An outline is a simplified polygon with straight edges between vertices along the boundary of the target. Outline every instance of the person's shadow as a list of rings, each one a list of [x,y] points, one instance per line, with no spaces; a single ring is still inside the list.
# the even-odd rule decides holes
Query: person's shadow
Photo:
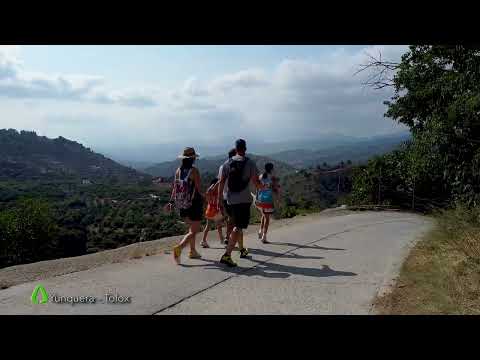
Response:
[[[292,252],[288,253],[279,253],[271,251],[264,249],[250,248],[249,251],[251,254],[255,254],[270,257],[278,257],[285,258],[290,259],[288,258],[303,259],[324,259],[324,257],[314,256],[305,256],[296,254]]]
[[[268,278],[273,278],[282,279],[290,277],[292,275],[297,275],[315,277],[348,276],[357,276],[355,272],[338,271],[333,269],[327,265],[322,265],[320,268],[300,267],[275,263],[263,260],[257,260],[251,255],[259,255],[267,257],[270,259],[300,259],[320,260],[325,258],[320,256],[305,256],[296,254],[292,250],[304,249],[334,251],[346,251],[346,249],[340,248],[332,248],[319,246],[315,245],[311,246],[286,242],[273,242],[268,245],[281,245],[293,247],[291,252],[283,253],[279,253],[263,248],[249,248],[250,254],[248,258],[252,261],[258,264],[252,267],[243,267],[239,266],[230,268],[217,261],[205,259],[198,259],[206,264],[191,265],[183,264],[184,267],[203,267],[207,269],[218,269],[235,274],[240,274],[248,276],[260,276]]]
[[[281,245],[294,247],[302,249],[310,249],[321,250],[325,250],[330,251],[328,250],[346,251],[346,249],[342,248],[334,248],[324,247],[316,245],[311,246],[307,245],[297,244],[293,243],[277,242],[271,242],[270,245]]]
[[[359,275],[353,272],[338,271],[331,268],[327,265],[324,265],[320,268],[298,267],[255,260],[250,255],[249,260],[259,263],[253,267],[243,267],[239,266],[230,268],[222,264],[218,261],[206,259],[198,259],[208,264],[188,265],[183,263],[181,266],[189,268],[203,267],[207,269],[218,269],[235,274],[240,274],[248,276],[261,276],[267,278],[284,279],[289,277],[292,275],[297,275],[315,277],[350,276],[355,276]]]
[[[246,276],[254,276],[258,275],[268,277],[264,274],[271,274],[272,271],[276,274],[286,274],[285,278],[289,277],[292,275],[298,275],[305,276],[323,278],[321,277],[344,276],[357,276],[357,274],[353,272],[339,271],[333,269],[328,265],[324,265],[320,268],[298,267],[287,265],[275,263],[268,262],[264,262],[251,269],[251,271],[244,272]]]

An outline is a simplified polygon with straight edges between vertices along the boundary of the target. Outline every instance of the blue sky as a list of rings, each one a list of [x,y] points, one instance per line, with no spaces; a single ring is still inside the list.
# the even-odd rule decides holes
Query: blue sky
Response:
[[[279,63],[286,58],[303,59],[314,61],[336,49],[343,49],[351,53],[364,47],[362,46],[265,46],[261,45],[245,46],[234,45],[230,46],[164,46],[157,45],[147,46],[82,46],[76,45],[64,46],[47,45],[43,46],[24,46],[21,50],[25,67],[48,73],[71,73],[102,74],[115,86],[140,86],[155,82],[160,86],[171,87],[185,80],[194,74],[200,79],[206,80],[220,74],[233,72],[254,67],[261,67],[272,70]]]
[[[124,146],[184,142],[217,142],[236,135],[261,140],[265,138],[270,141],[309,138],[333,132],[349,135],[366,136],[399,131],[398,125],[382,116],[385,110],[383,103],[390,95],[389,90],[375,91],[361,87],[365,75],[352,76],[358,66],[366,60],[366,53],[376,54],[380,53],[389,60],[398,60],[407,46],[100,46],[93,46],[0,46],[0,126],[31,130],[50,137],[62,136],[76,140],[93,147],[100,145],[114,147],[120,143]]]

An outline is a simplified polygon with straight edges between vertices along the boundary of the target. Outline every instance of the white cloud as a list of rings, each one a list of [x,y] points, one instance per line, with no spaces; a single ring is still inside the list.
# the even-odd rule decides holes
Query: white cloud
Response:
[[[213,110],[217,108],[217,106],[208,102],[204,101],[199,101],[195,99],[189,98],[181,99],[177,101],[171,103],[169,108],[173,111],[179,111],[196,112],[201,111],[201,112]]]
[[[188,112],[214,110],[217,106],[211,100],[211,94],[205,85],[200,83],[195,77],[189,77],[179,89],[170,92],[167,101],[168,108],[173,111],[186,111]]]
[[[26,124],[25,129],[38,129],[50,136],[64,136],[94,144],[113,144],[156,143],[191,140],[192,143],[203,141],[215,142],[219,138],[234,138],[240,135],[248,139],[271,141],[302,137],[312,137],[330,132],[340,132],[345,134],[362,136],[388,132],[396,129],[396,123],[382,117],[385,110],[383,103],[390,95],[389,90],[376,91],[362,87],[362,82],[367,74],[353,75],[359,66],[367,59],[366,52],[377,54],[380,50],[385,59],[399,60],[406,47],[388,46],[374,46],[353,52],[342,49],[333,51],[315,59],[296,58],[282,60],[272,69],[252,68],[203,80],[191,76],[176,88],[164,93],[156,88],[113,91],[107,88],[108,79],[96,76],[79,75],[45,74],[26,72],[20,62],[19,49],[5,49],[0,46],[0,89],[2,118],[8,118],[8,122],[2,121],[2,127],[6,124]],[[25,101],[35,105],[35,112],[25,109]],[[78,107],[60,99],[82,102]],[[35,120],[40,118],[39,125],[35,125]]]
[[[229,74],[225,74],[203,83],[199,81],[194,77],[188,78],[180,88],[171,92],[170,95],[169,103],[172,110],[189,111],[193,112],[198,111],[202,112],[209,111],[218,111],[219,108],[228,107],[238,107],[238,101],[242,96],[238,91],[247,90],[243,92],[243,96],[249,97],[251,96],[253,90],[258,89],[261,91],[270,85],[270,80],[267,76],[265,71],[261,69],[249,69]],[[239,112],[242,112],[240,108]]]
[[[181,91],[184,94],[191,96],[204,96],[209,95],[207,89],[203,87],[195,77],[191,77],[186,80]]]
[[[153,107],[158,105],[157,100],[152,96],[141,91],[112,92],[94,90],[90,92],[86,98],[87,99],[93,102],[101,104],[117,104],[121,105],[141,108],[146,107]]]
[[[270,83],[264,70],[260,69],[249,69],[226,75],[214,79],[209,85],[209,88],[212,93],[219,92],[227,92],[232,91],[236,89],[248,89],[250,88],[267,86]]]
[[[19,48],[18,46],[10,46],[0,45],[0,80],[5,79],[10,79],[16,75],[16,69],[19,64],[18,58]]]
[[[299,136],[315,136],[321,133],[336,132],[340,131],[346,134],[366,136],[395,130],[397,126],[394,122],[384,118],[383,114],[386,109],[382,102],[389,98],[393,89],[374,90],[361,85],[369,73],[362,73],[354,76],[360,65],[366,62],[368,58],[367,53],[377,56],[380,50],[384,59],[399,61],[401,55],[407,47],[387,46],[366,47],[359,52],[349,53],[341,49],[317,60],[293,59],[286,59],[277,66],[273,74],[272,87],[268,89],[268,97],[256,100],[269,104],[270,127],[275,122],[274,131],[279,134],[295,134]]]
[[[0,46],[0,96],[12,98],[31,99],[50,99],[80,101],[88,101],[102,103],[141,107],[146,106],[152,106],[156,105],[156,100],[148,95],[141,95],[125,91],[123,92],[112,93],[104,89],[105,79],[98,76],[69,74],[65,75],[37,73],[25,71],[19,59],[19,48],[15,47]]]

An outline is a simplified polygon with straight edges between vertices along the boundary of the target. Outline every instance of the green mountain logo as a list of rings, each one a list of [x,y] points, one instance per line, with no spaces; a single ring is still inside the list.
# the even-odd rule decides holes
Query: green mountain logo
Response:
[[[31,295],[31,302],[34,304],[43,304],[48,302],[48,294],[45,289],[42,285],[37,285],[33,291]]]

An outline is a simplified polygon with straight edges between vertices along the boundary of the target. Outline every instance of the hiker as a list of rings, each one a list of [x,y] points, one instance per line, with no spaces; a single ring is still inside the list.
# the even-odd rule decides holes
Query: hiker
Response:
[[[228,188],[227,184],[225,184],[223,192],[223,202],[222,213],[225,219],[226,225],[226,235],[224,243],[226,245],[228,245],[230,235],[233,229],[233,225],[229,208],[227,201],[227,196]],[[230,159],[237,154],[235,148],[233,148],[229,151],[228,155],[228,159]],[[219,171],[218,178],[220,179],[222,175],[222,172],[223,164],[219,167]]]
[[[265,172],[260,175],[259,179],[265,188],[257,191],[255,204],[262,214],[261,225],[258,236],[262,243],[268,243],[267,238],[267,234],[270,220],[270,216],[274,213],[274,201],[279,192],[279,188],[278,179],[273,175],[274,165],[268,162],[265,166]]]
[[[173,249],[174,260],[179,265],[182,249],[190,243],[190,249],[189,258],[195,259],[202,256],[196,251],[195,246],[196,234],[200,231],[201,221],[203,214],[203,199],[204,195],[201,190],[201,179],[200,174],[197,168],[193,166],[195,159],[199,157],[191,146],[184,149],[183,154],[178,157],[181,161],[181,166],[176,170],[175,174],[173,187],[170,202],[174,200],[176,209],[179,210],[180,216],[189,226],[189,231],[180,242]]]
[[[217,206],[218,188],[219,185],[217,177],[211,181],[210,186],[207,190],[206,194],[207,208],[205,213],[205,217],[207,220],[205,227],[201,244],[202,248],[209,248],[210,246],[207,242],[207,238],[210,227],[213,224],[215,224],[217,229],[221,245],[224,241],[222,228],[223,229],[222,223],[224,218],[221,211]]]
[[[248,249],[244,247],[243,234],[243,230],[247,228],[249,224],[252,199],[249,186],[250,182],[254,183],[257,188],[264,188],[258,177],[258,170],[254,161],[245,156],[246,150],[246,142],[242,139],[238,139],[235,144],[236,155],[223,163],[218,192],[218,207],[224,205],[220,200],[224,190],[225,185],[227,184],[227,204],[232,220],[234,226],[225,253],[221,258],[220,262],[230,267],[238,266],[231,258],[231,254],[237,241],[239,245],[240,257],[245,258],[248,254]]]

